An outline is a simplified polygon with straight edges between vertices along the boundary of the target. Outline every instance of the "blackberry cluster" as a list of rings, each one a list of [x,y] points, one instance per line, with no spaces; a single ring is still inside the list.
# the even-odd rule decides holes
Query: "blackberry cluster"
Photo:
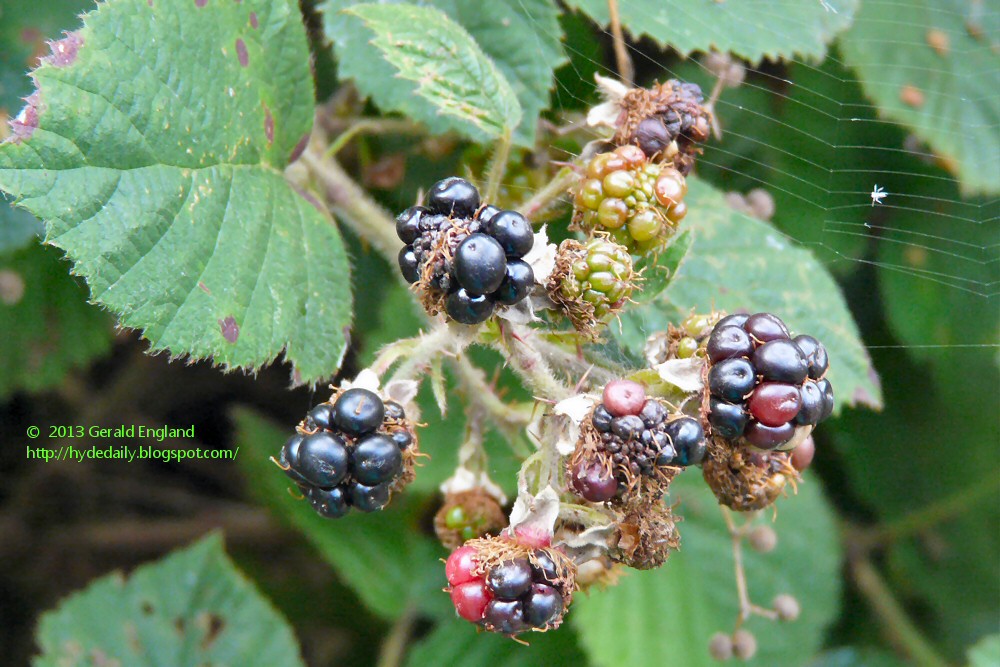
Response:
[[[632,258],[627,249],[611,240],[605,235],[598,235],[583,244],[571,239],[564,240],[558,248],[555,268],[546,287],[550,297],[570,319],[577,331],[595,336],[598,325],[606,322],[623,308],[635,288],[638,277],[633,270]]]
[[[514,211],[481,204],[479,191],[465,179],[451,177],[436,183],[429,192],[427,206],[411,206],[396,217],[396,233],[405,244],[397,257],[404,279],[420,288],[425,305],[432,314],[443,309],[451,319],[463,324],[479,324],[491,317],[497,305],[513,305],[526,298],[534,282],[533,269],[522,258],[531,250],[534,240],[532,227],[522,215]]]
[[[667,408],[655,398],[647,398],[641,385],[628,379],[609,382],[605,388],[602,401],[590,416],[590,423],[597,434],[596,457],[577,457],[571,468],[571,485],[585,499],[592,502],[605,502],[618,494],[619,489],[631,486],[632,481],[641,476],[652,477],[660,470],[670,467],[684,467],[701,463],[706,453],[705,433],[698,420],[685,416],[671,416]],[[601,461],[611,461],[610,469]]]
[[[401,405],[392,401],[384,401],[374,392],[361,388],[351,388],[341,393],[330,403],[322,403],[313,408],[281,450],[279,465],[299,487],[317,513],[328,518],[338,518],[347,514],[352,507],[364,513],[382,509],[389,501],[392,492],[402,487],[412,479],[413,460],[416,449],[415,435]]]
[[[615,143],[621,145],[636,145],[651,159],[656,157],[670,161],[681,174],[687,175],[693,167],[696,155],[701,151],[697,146],[707,140],[711,130],[711,115],[703,105],[705,97],[697,84],[669,80],[650,89],[635,89],[626,94],[622,101],[624,120],[618,127],[614,139]]]
[[[467,491],[447,495],[442,506],[436,514],[434,522],[435,532],[442,544],[452,550],[469,540],[487,535],[496,534],[508,525],[506,516],[498,501],[484,489],[476,487]]]
[[[512,636],[529,630],[542,631],[558,627],[568,606],[574,586],[572,570],[565,556],[549,548],[531,548],[520,545],[508,547],[503,539],[470,541],[453,552],[446,561],[446,575],[453,604],[459,616],[490,631]]]
[[[611,152],[598,154],[587,165],[585,178],[581,180],[574,193],[575,212],[573,222],[586,232],[605,231],[614,240],[638,255],[658,248],[672,236],[677,226],[686,214],[687,206],[683,201],[687,189],[685,177],[676,168],[648,160],[644,152],[634,145],[623,145]]]
[[[710,366],[707,377],[708,393],[708,419],[713,434],[731,441],[741,440],[761,450],[792,449],[802,438],[796,436],[800,426],[808,430],[831,415],[834,405],[832,386],[825,376],[829,365],[826,349],[814,338],[805,334],[792,338],[782,319],[768,313],[738,314],[723,318],[714,327],[705,347]]]

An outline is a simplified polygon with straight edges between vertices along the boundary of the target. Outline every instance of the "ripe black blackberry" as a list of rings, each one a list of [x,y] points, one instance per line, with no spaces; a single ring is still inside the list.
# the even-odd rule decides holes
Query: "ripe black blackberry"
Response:
[[[451,554],[446,562],[445,571],[453,603],[459,616],[490,631],[512,636],[529,630],[542,632],[559,627],[575,589],[575,565],[565,554],[551,547],[533,547],[507,535],[470,540]]]
[[[818,423],[829,417],[834,405],[832,387],[825,377],[829,364],[825,348],[812,336],[792,337],[782,319],[768,313],[729,315],[716,323],[704,347],[708,362],[705,396],[703,406],[712,435],[737,444],[745,444],[761,450],[791,450],[804,440]]]
[[[413,480],[414,460],[418,452],[412,423],[407,420],[402,406],[392,401],[385,401],[376,393],[367,389],[356,387],[335,393],[330,401],[315,406],[297,427],[296,432],[283,446],[277,463],[296,484],[320,515],[329,518],[338,518],[347,514],[352,507],[363,512],[377,511],[385,507],[393,493]]]
[[[406,281],[415,285],[428,312],[434,314],[444,311],[453,321],[469,325],[479,324],[492,316],[497,305],[511,306],[526,298],[534,282],[533,270],[522,258],[532,249],[534,238],[530,224],[519,213],[481,205],[479,192],[470,182],[451,176],[435,184],[429,193],[427,206],[413,206],[400,213],[396,220],[397,235],[405,244],[398,256],[400,269]]]

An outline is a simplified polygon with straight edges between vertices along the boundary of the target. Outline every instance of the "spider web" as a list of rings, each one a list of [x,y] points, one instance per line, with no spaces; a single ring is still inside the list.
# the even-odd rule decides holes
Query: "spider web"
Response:
[[[997,348],[1000,282],[1000,202],[995,191],[973,195],[958,174],[958,160],[927,144],[927,136],[974,151],[976,141],[995,147],[1000,129],[1000,37],[995,29],[976,38],[992,43],[993,57],[985,70],[961,71],[974,28],[997,26],[1000,11],[974,0],[922,15],[899,3],[894,24],[885,25],[884,46],[870,49],[876,56],[860,60],[835,41],[822,63],[793,57],[777,62],[746,63],[746,79],[736,88],[723,88],[714,106],[723,136],[709,140],[694,172],[722,190],[744,194],[758,187],[772,196],[776,209],[771,221],[790,241],[810,248],[841,282],[863,275],[883,284],[883,298],[902,299],[909,292],[945,304],[952,302],[987,333],[941,344],[933,338],[871,341],[869,347],[964,347]],[[705,53],[695,53],[685,60],[644,40],[628,40],[638,86],[673,78],[700,83],[707,97],[718,82]],[[552,100],[556,106],[586,108],[599,100],[566,81],[591,80],[593,71],[617,79],[611,48],[596,54],[572,50],[576,40],[567,40],[573,76],[561,77]],[[941,79],[962,82],[964,77],[981,77],[978,97],[968,97],[966,89],[947,89],[939,97],[899,94],[900,103],[877,97],[879,85],[897,90],[899,70],[917,87],[940,85]],[[747,28],[774,32],[775,17],[762,2],[748,18]],[[901,67],[891,49],[919,48],[941,56]],[[1000,152],[994,152],[978,165],[988,180],[1000,182]],[[972,104],[987,116],[967,118],[962,110]],[[872,202],[876,186],[885,193],[880,202]],[[921,116],[912,123],[897,122],[908,114]],[[618,0],[622,10],[641,0]],[[692,8],[688,19],[696,21],[700,9]],[[894,105],[903,111],[886,113]]]

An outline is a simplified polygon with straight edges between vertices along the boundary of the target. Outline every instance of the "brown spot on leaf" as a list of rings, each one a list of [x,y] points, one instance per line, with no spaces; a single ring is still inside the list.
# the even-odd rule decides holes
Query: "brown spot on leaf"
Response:
[[[290,155],[289,159],[289,163],[295,162],[304,152],[308,145],[311,134],[311,131],[303,135],[303,136],[296,145]]]
[[[199,281],[198,286],[203,292],[209,295],[213,294],[210,290],[203,282]]]
[[[242,67],[247,67],[249,63],[249,56],[245,42],[241,37],[236,40],[235,46],[239,62]]]
[[[41,60],[46,64],[59,68],[70,66],[77,58],[79,49],[83,44],[83,39],[78,32],[66,32],[63,39],[48,42],[51,54]]]
[[[148,601],[143,601],[140,608],[143,614],[147,615],[151,615],[155,612],[153,605]]]
[[[227,316],[224,320],[220,319],[218,322],[222,334],[226,341],[232,344],[236,342],[239,336],[239,327],[233,316]]]
[[[224,621],[219,615],[212,613],[207,613],[199,616],[198,623],[205,631],[205,635],[201,642],[201,650],[208,650],[224,629],[225,625]]]
[[[913,108],[918,109],[924,105],[925,98],[922,91],[911,84],[906,84],[900,90],[900,100],[905,104]]]
[[[264,129],[268,145],[272,145],[274,138],[274,133],[275,129],[273,116],[268,106],[264,102],[263,106],[265,115],[264,120]]]
[[[309,203],[318,211],[321,213],[326,214],[327,212],[319,202],[312,194],[293,184],[291,185],[294,191]]]
[[[203,7],[207,4],[207,0],[195,0],[195,6],[199,8]]]
[[[925,37],[928,44],[939,56],[943,57],[947,56],[950,50],[950,40],[948,34],[941,30],[934,28],[928,30]]]
[[[251,11],[249,17],[250,23],[253,29],[257,29],[259,25],[258,18],[256,12]]]
[[[34,131],[38,127],[39,115],[40,95],[37,90],[23,100],[27,103],[17,117],[9,121],[9,125],[14,142],[20,142],[29,139],[32,135]]]
[[[184,618],[179,616],[174,619],[173,623],[174,627],[179,635],[183,637],[186,627]]]

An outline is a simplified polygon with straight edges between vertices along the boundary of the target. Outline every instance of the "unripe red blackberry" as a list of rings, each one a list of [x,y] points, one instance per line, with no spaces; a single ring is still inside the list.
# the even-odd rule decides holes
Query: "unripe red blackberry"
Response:
[[[534,547],[520,541],[515,537],[505,536],[470,540],[451,554],[446,563],[446,574],[453,603],[459,616],[490,631],[512,636],[527,631],[544,631],[559,627],[576,587],[575,580],[576,568],[571,559],[557,549],[549,547]]]
[[[626,247],[631,253],[642,254],[657,250],[671,237],[687,211],[683,199],[688,189],[684,176],[671,166],[649,161],[641,149],[627,144],[607,153],[598,154],[587,164],[585,176],[574,189],[574,223],[586,233],[607,232],[612,239]]]
[[[627,249],[611,240],[605,235],[598,235],[583,244],[574,240],[566,240],[561,243],[557,252],[555,268],[550,277],[546,288],[549,296],[569,318],[578,331],[595,337],[599,327],[620,312],[637,286],[638,277],[633,270],[632,258]]]

